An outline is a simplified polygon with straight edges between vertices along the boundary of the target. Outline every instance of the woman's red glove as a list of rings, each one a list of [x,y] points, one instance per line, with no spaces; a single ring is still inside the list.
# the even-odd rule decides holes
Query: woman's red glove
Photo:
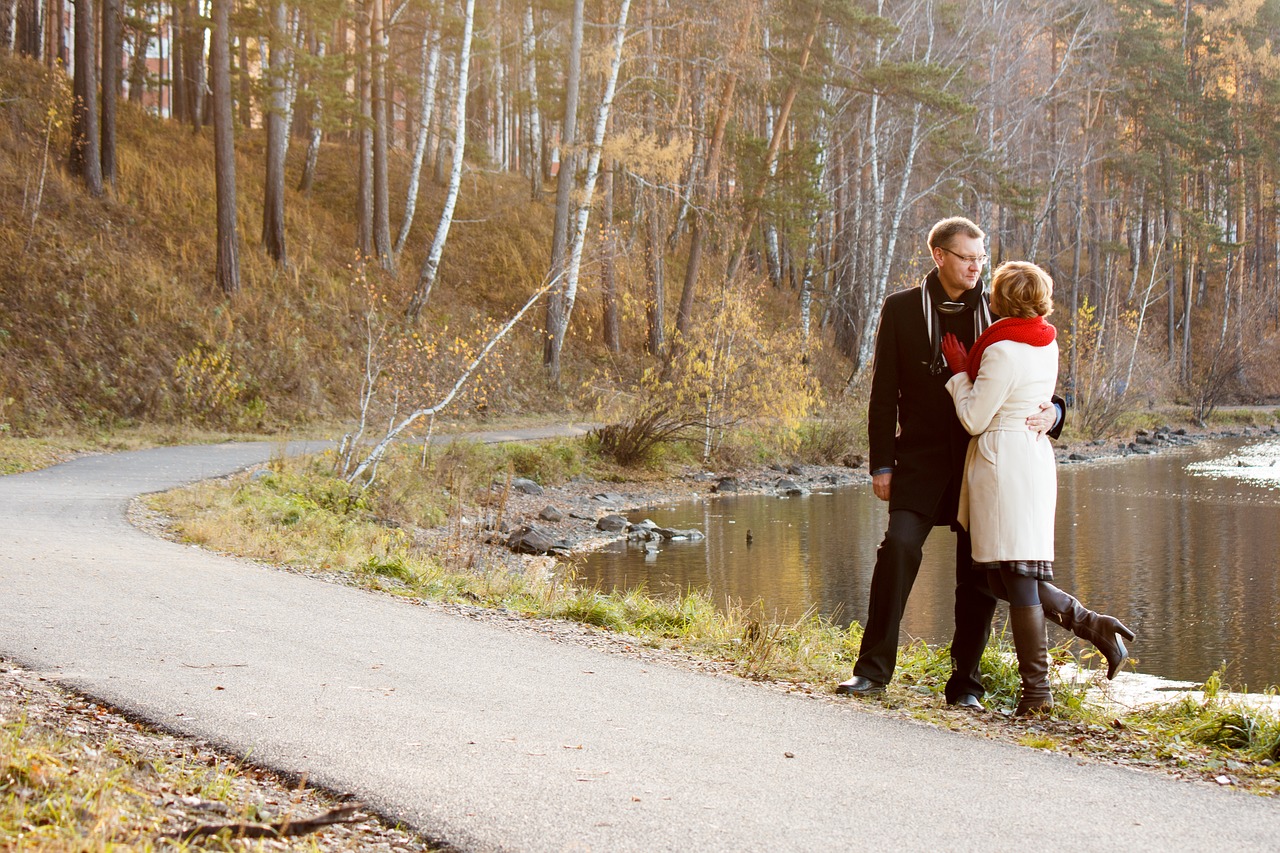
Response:
[[[966,372],[968,364],[968,354],[966,348],[953,333],[948,333],[942,338],[941,349],[948,366],[953,375]]]

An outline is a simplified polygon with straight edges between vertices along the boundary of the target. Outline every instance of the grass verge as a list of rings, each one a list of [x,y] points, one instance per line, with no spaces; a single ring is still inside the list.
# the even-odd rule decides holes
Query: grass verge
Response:
[[[136,723],[107,708],[64,691],[13,664],[0,660],[0,849],[20,851],[71,851],[234,850],[353,851],[375,849],[428,850],[427,844],[410,834],[358,813],[354,822],[326,828],[317,834],[285,839],[247,840],[228,830],[189,842],[182,839],[195,828],[234,824],[258,825],[313,818],[339,806],[337,799],[304,784],[293,784],[231,758],[203,744],[161,733]]]
[[[534,619],[566,619],[616,633],[649,647],[687,654],[746,678],[773,682],[795,691],[823,694],[849,674],[861,640],[861,626],[842,627],[812,613],[788,622],[771,621],[751,606],[718,606],[703,592],[658,597],[643,589],[609,593],[577,583],[571,564],[544,558],[518,558],[490,543],[508,511],[509,476],[516,471],[546,483],[562,482],[580,472],[600,473],[584,442],[561,442],[548,445],[454,446],[426,457],[403,449],[385,463],[378,485],[359,494],[331,474],[332,460],[326,456],[293,461],[278,460],[262,471],[190,487],[150,499],[181,539],[215,549],[261,559],[397,595],[513,611]],[[1055,683],[1056,709],[1052,715],[1023,721],[1011,718],[1019,681],[1007,638],[997,637],[982,660],[991,714],[975,716],[948,711],[941,695],[950,667],[947,647],[915,642],[900,649],[898,675],[878,707],[955,729],[968,729],[1031,746],[1150,768],[1270,795],[1280,790],[1280,718],[1239,702],[1215,674],[1205,686],[1205,699],[1126,709],[1093,698],[1089,674]],[[1070,651],[1060,647],[1053,652],[1066,663]]]

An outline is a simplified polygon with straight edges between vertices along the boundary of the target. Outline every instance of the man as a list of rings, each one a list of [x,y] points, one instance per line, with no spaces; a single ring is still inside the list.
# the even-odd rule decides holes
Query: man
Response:
[[[901,618],[921,563],[923,545],[933,526],[948,525],[957,533],[955,627],[951,649],[953,670],[945,691],[947,703],[980,710],[984,688],[979,677],[979,662],[988,639],[996,602],[983,573],[971,569],[970,536],[956,521],[965,454],[970,437],[959,421],[945,384],[951,373],[940,350],[942,337],[953,332],[968,349],[993,319],[980,277],[987,260],[983,232],[970,220],[956,216],[936,223],[927,239],[935,267],[918,287],[889,295],[884,303],[877,337],[869,411],[870,467],[875,496],[889,503],[889,526],[878,552],[871,585],[868,619],[853,677],[837,686],[837,694],[870,695],[883,692],[894,671]],[[1028,420],[1028,429],[1057,436],[1062,427],[1057,397]]]

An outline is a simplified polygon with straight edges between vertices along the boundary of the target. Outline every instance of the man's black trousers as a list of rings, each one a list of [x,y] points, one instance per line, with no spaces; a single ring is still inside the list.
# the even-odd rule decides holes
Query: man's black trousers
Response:
[[[935,525],[933,519],[911,510],[899,509],[890,512],[887,532],[878,550],[871,585],[868,617],[854,674],[886,685],[891,679],[895,668],[901,618],[921,564],[923,544]],[[979,676],[980,658],[989,638],[996,600],[987,583],[986,572],[972,570],[970,537],[966,530],[957,531],[956,562],[955,626],[951,650],[953,673],[946,686],[946,700],[952,702],[965,693],[981,698],[985,692]]]

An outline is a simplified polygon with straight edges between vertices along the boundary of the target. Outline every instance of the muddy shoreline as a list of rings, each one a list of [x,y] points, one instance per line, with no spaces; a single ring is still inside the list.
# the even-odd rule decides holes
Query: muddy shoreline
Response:
[[[634,517],[653,507],[691,500],[714,500],[727,495],[775,494],[780,496],[848,486],[869,486],[870,475],[859,457],[859,467],[781,463],[720,471],[706,469],[690,470],[664,481],[615,483],[580,477],[558,486],[539,487],[529,483],[530,494],[512,486],[506,496],[500,536],[490,538],[497,548],[522,526],[543,532],[548,540],[560,545],[548,553],[560,556],[584,554],[626,537],[626,530],[600,530],[600,520],[611,515]],[[1055,455],[1060,465],[1112,463],[1192,446],[1211,439],[1280,436],[1280,426],[1268,426],[1198,432],[1165,426],[1150,430],[1139,430],[1129,438],[1055,444]],[[524,554],[525,561],[541,559],[536,555]],[[495,484],[495,489],[508,489],[507,484]]]

